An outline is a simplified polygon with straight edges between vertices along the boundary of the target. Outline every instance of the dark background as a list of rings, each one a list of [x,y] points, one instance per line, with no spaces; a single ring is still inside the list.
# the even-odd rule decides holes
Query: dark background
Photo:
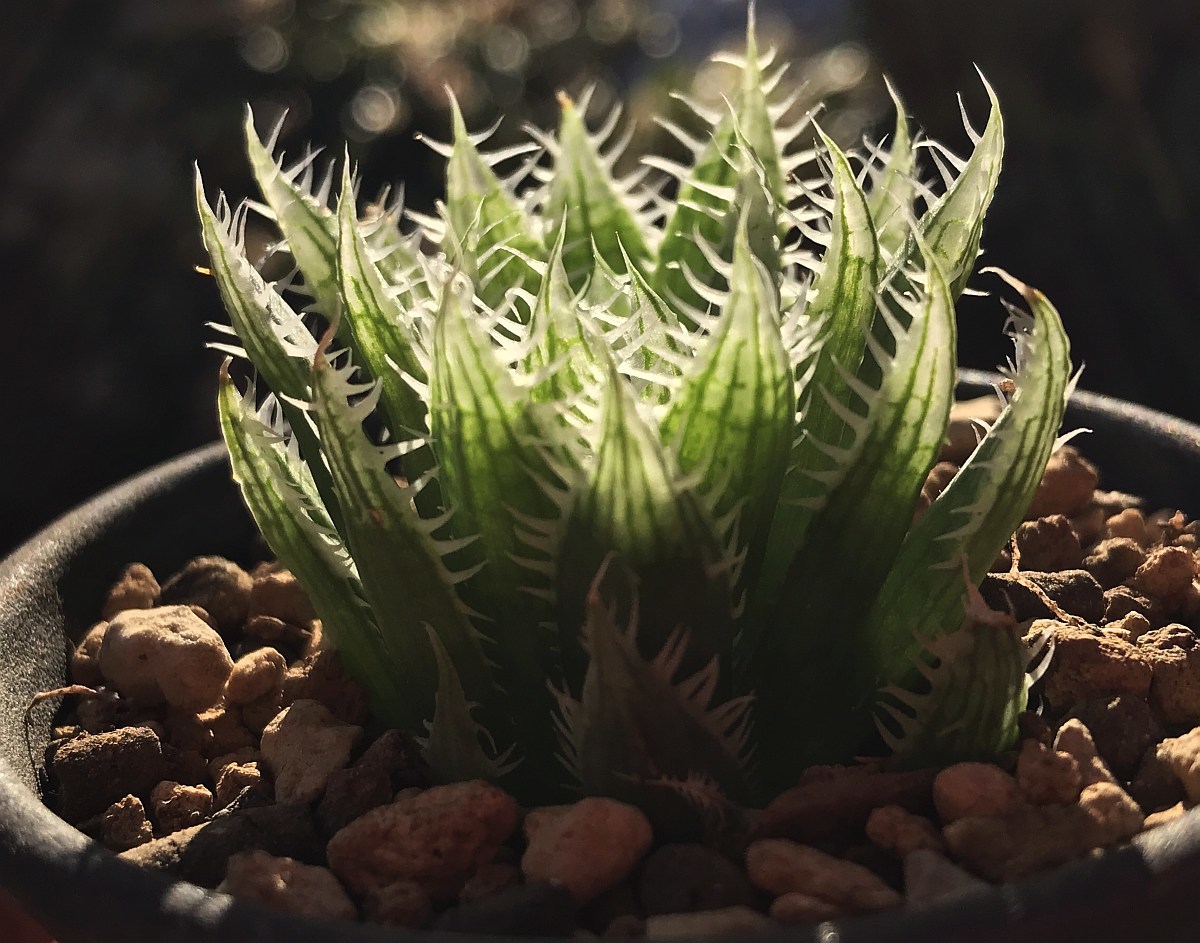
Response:
[[[509,114],[500,136],[515,139],[523,120],[553,123],[553,90],[599,82],[598,98],[626,98],[642,146],[659,146],[647,114],[669,108],[668,87],[714,81],[703,61],[714,48],[738,45],[745,5],[713,0],[119,0],[48,0],[7,12],[0,38],[0,308],[5,340],[0,448],[0,553],[102,487],[216,435],[213,401],[218,355],[205,349],[206,321],[224,319],[214,286],[192,268],[204,262],[191,205],[191,164],[199,160],[209,183],[240,199],[250,190],[239,137],[244,102],[265,119],[290,109],[282,143],[294,154],[309,140],[339,148],[348,136],[370,193],[385,183],[406,180],[409,206],[427,210],[440,192],[440,162],[412,139],[415,130],[446,137],[443,85],[453,86],[476,127]],[[830,98],[823,124],[846,144],[889,123],[880,75],[892,75],[917,123],[961,152],[965,147],[954,92],[962,90],[977,121],[984,118],[976,62],[996,87],[1006,112],[1008,148],[1001,186],[984,236],[986,257],[1046,291],[1064,315],[1087,386],[1200,420],[1200,377],[1197,370],[1200,180],[1200,4],[1189,0],[1014,0],[1001,4],[942,0],[762,0],[763,37],[782,46],[815,96]],[[1006,356],[996,302],[969,298],[960,308],[963,364],[990,367]]]

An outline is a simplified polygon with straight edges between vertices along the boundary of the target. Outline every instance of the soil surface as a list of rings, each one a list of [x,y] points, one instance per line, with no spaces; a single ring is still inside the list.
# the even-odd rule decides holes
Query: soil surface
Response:
[[[569,805],[524,810],[503,790],[482,781],[432,786],[413,738],[373,722],[364,693],[322,641],[321,625],[292,574],[270,562],[248,571],[221,557],[198,557],[162,582],[142,564],[129,564],[72,658],[72,692],[47,752],[53,804],[65,819],[134,863],[275,908],[402,927],[532,935],[684,936],[741,933],[888,909],[922,907],[991,883],[1017,879],[1117,844],[1174,819],[1200,800],[1200,525],[1174,510],[1146,514],[1133,496],[1099,490],[1097,470],[1066,445],[1053,455],[1030,513],[980,589],[981,600],[1055,646],[1053,660],[1036,687],[1017,750],[995,761],[900,773],[869,765],[813,768],[763,810],[747,810],[743,837],[733,848],[659,841],[642,811],[614,800],[590,797]],[[959,406],[951,440],[925,488],[925,506],[946,485],[974,441],[961,424],[974,407]]]

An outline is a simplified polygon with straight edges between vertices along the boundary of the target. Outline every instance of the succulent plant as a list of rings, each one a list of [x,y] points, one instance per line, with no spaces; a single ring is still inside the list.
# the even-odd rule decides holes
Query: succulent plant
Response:
[[[647,157],[642,176],[615,178],[617,113],[591,131],[585,105],[562,96],[558,134],[533,131],[530,146],[487,154],[455,109],[453,143],[432,145],[447,157],[446,200],[430,218],[384,202],[361,218],[347,159],[335,202],[332,170],[317,180],[311,154],[286,169],[245,119],[248,149],[265,204],[211,207],[198,174],[196,192],[205,245],[232,324],[224,351],[250,360],[270,394],[242,393],[224,369],[218,405],[235,477],[268,543],[308,590],[325,629],[385,722],[421,733],[437,777],[500,779],[519,796],[538,800],[572,787],[646,802],[680,795],[697,804],[768,797],[810,763],[844,761],[882,746],[899,765],[989,755],[1012,745],[1035,659],[1012,622],[977,609],[971,594],[1023,516],[1055,442],[1071,380],[1068,346],[1057,312],[1040,293],[1004,275],[1030,306],[1008,318],[1016,349],[1002,412],[952,482],[914,523],[916,500],[945,436],[955,379],[955,301],[973,270],[1003,156],[1002,116],[993,91],[987,124],[966,160],[910,134],[901,101],[888,142],[845,154],[806,113],[789,126],[785,70],[759,51],[751,22],[736,100],[716,111],[688,102],[712,129],[698,141],[667,121],[693,155],[688,165]],[[276,221],[301,278],[268,284],[242,250],[241,229],[251,208]],[[927,154],[938,174],[927,186],[917,162]]]

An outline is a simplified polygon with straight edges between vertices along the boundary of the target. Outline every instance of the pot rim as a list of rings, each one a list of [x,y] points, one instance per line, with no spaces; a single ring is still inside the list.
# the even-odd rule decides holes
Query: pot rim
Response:
[[[71,898],[70,911],[91,913],[104,930],[103,918],[115,921],[129,941],[167,939],[174,941],[254,940],[258,943],[311,943],[333,940],[361,943],[408,940],[414,943],[486,943],[500,937],[427,931],[409,931],[305,917],[268,909],[186,882],[147,872],[118,858],[53,813],[7,760],[0,756],[0,884],[38,916],[55,926],[53,903]],[[926,908],[830,921],[808,928],[783,929],[755,936],[765,943],[854,943],[858,941],[958,941],[1021,940],[1128,939],[1121,927],[1134,928],[1141,939],[1195,939],[1178,912],[1156,924],[1158,905],[1191,900],[1200,881],[1200,811],[1198,807],[1174,822],[1135,837],[1130,843],[1011,884],[983,888]],[[176,489],[225,462],[224,444],[216,442],[155,466],[103,492],[55,520],[0,561],[0,618],[8,617],[30,572],[42,572],[57,582],[81,548],[139,503]],[[1101,419],[1122,425],[1132,423],[1168,439],[1175,449],[1191,455],[1200,467],[1200,426],[1162,412],[1096,393],[1079,391],[1071,398],[1069,418],[1086,422]],[[979,395],[999,379],[993,372],[959,369],[959,382]]]

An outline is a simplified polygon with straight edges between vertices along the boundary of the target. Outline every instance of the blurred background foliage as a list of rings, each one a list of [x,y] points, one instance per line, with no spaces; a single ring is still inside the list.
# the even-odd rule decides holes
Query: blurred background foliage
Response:
[[[729,77],[708,56],[740,45],[745,16],[743,0],[107,0],[46,0],[9,11],[0,38],[0,253],[6,284],[0,303],[8,350],[2,389],[7,403],[0,457],[0,553],[79,500],[145,466],[216,437],[213,396],[218,355],[204,352],[206,321],[223,317],[215,289],[193,266],[204,262],[191,208],[191,162],[200,161],[208,181],[238,199],[250,191],[239,138],[242,108],[250,102],[264,132],[286,112],[280,146],[297,155],[309,141],[337,150],[348,139],[369,193],[403,181],[409,206],[428,211],[441,193],[441,161],[413,135],[447,138],[446,88],[453,90],[475,128],[504,117],[496,142],[519,140],[524,122],[553,126],[558,88],[577,95],[593,84],[596,113],[621,99],[634,129],[633,154],[674,146],[650,116],[685,116],[668,91],[694,85],[699,98],[719,103]],[[793,63],[790,80],[805,83],[804,103],[827,102],[820,122],[845,144],[886,132],[891,120],[880,76],[892,75],[917,123],[958,150],[966,148],[954,92],[983,120],[977,64],[998,88],[1007,119],[1009,146],[1002,184],[984,237],[987,257],[1047,291],[1063,311],[1089,386],[1200,420],[1200,377],[1194,364],[1200,344],[1200,240],[1193,222],[1200,207],[1200,6],[1192,0],[1012,0],[1003,6],[948,0],[759,0],[760,36]],[[991,367],[1008,353],[998,336],[1003,317],[996,303],[970,298],[962,306],[963,364]]]

